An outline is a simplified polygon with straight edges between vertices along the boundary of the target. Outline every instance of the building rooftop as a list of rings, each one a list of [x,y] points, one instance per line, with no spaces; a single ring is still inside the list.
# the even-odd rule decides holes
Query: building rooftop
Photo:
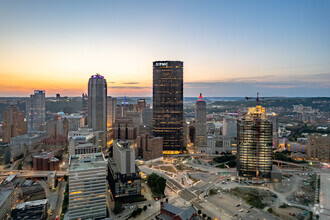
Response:
[[[11,194],[11,190],[10,190],[6,188],[1,188],[0,191],[1,189],[0,194],[0,207],[2,207],[2,205],[10,195]]]
[[[130,146],[129,142],[121,140],[117,140],[119,141],[114,141],[114,145],[115,143],[116,145],[120,151],[131,151],[133,150]]]
[[[90,154],[72,155],[70,157],[69,166],[70,166],[69,170],[71,171],[76,170],[91,169],[105,166],[105,165],[107,162],[104,157],[103,153],[94,153]]]
[[[196,213],[196,210],[192,207],[187,208],[186,210],[175,206],[168,203],[164,203],[163,207],[161,208],[169,212],[181,217],[181,219],[186,220],[190,220],[194,213]]]
[[[30,206],[46,205],[48,201],[48,199],[44,199],[40,200],[36,200],[27,202],[21,203],[16,206],[16,209],[23,209],[28,206],[32,207]]]

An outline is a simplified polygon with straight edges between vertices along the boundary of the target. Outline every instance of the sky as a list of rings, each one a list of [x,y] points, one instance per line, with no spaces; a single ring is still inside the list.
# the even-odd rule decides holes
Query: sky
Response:
[[[258,92],[266,96],[330,96],[330,0],[248,0],[166,0],[141,0],[137,1],[119,0],[69,0],[46,1],[42,0],[0,0],[0,96],[27,96],[37,89],[46,90],[46,96],[54,96],[57,92],[64,96],[78,96],[87,91],[88,78],[95,73],[104,75],[108,83],[108,96],[152,96],[152,62],[158,60],[180,60],[184,62],[184,96],[191,97],[198,96],[201,91],[206,97],[216,97],[253,96]]]

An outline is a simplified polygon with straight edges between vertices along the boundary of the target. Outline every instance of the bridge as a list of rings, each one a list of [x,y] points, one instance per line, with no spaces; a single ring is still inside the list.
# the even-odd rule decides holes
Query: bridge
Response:
[[[21,177],[36,178],[46,178],[50,175],[53,175],[55,172],[55,176],[58,177],[64,177],[64,175],[68,175],[68,171],[39,171],[21,170],[0,170],[0,177],[2,177],[12,175],[17,175],[17,177]]]

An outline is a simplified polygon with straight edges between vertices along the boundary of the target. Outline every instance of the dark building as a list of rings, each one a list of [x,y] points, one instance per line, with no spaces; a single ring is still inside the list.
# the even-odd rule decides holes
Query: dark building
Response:
[[[184,145],[183,132],[183,62],[179,61],[155,61],[153,64],[153,135],[157,137],[163,137],[163,154],[177,154],[182,153],[187,149]]]
[[[238,137],[237,168],[239,176],[244,179],[264,180],[268,180],[271,178],[272,164],[272,123],[266,118],[265,109],[260,106],[256,106],[249,109],[249,111],[242,119],[238,120]]]
[[[88,95],[83,93],[82,96],[82,111],[87,114],[88,112]]]
[[[191,122],[189,125],[189,138],[190,142],[195,144],[196,131],[195,122]]]
[[[1,143],[0,144],[0,167],[1,165],[5,165],[8,164],[10,161],[11,154],[10,152],[10,148],[8,143],[3,142]]]
[[[60,94],[56,94],[56,99],[60,99],[61,98]]]

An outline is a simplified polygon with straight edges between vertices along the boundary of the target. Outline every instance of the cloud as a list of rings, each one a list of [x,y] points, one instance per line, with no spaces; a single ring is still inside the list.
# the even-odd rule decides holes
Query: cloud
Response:
[[[134,85],[139,84],[139,82],[124,82],[121,84]]]

